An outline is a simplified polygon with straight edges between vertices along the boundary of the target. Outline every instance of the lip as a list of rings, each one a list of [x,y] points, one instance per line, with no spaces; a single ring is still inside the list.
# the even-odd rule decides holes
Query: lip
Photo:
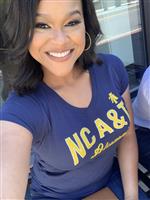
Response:
[[[68,53],[66,56],[62,57],[56,57],[51,55],[47,52],[46,51],[46,55],[52,60],[56,62],[63,62],[68,60],[69,58],[70,60],[70,56],[71,57],[74,50],[75,49],[70,49],[69,55]],[[64,52],[68,51],[66,50],[67,51],[62,51]]]

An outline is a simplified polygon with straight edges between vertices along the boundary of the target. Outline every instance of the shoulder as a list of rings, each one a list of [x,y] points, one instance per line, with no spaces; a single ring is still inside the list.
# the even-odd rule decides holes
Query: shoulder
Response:
[[[97,64],[94,65],[94,68],[98,70],[98,69],[102,69],[100,70],[106,73],[106,71],[108,75],[114,75],[114,76],[122,74],[122,75],[125,74],[126,74],[126,70],[124,65],[122,61],[117,56],[110,54],[97,54],[97,58],[101,60],[102,62],[101,66],[100,66]]]
[[[12,111],[16,113],[20,111],[21,111],[22,115],[24,113],[28,114],[27,113],[31,108],[32,110],[32,111],[36,110],[38,106],[38,102],[35,97],[34,95],[25,95],[21,96],[17,94],[17,93],[13,91],[13,92],[10,93],[6,101],[2,107],[2,111],[4,112],[8,112]]]
[[[96,71],[95,75],[99,78],[103,79],[104,82],[106,82],[110,81],[110,84],[114,85],[117,89],[119,92],[121,96],[127,88],[128,84],[128,75],[125,67],[122,61],[117,56],[110,54],[97,54],[97,58],[99,58],[102,62],[103,63],[99,66],[100,65],[96,64],[93,66],[95,73]]]
[[[121,59],[114,55],[110,54],[105,54],[99,53],[101,54],[97,54],[97,58],[99,58],[102,62],[105,67],[110,67],[111,69],[116,68],[123,67],[124,66],[122,61],[121,60]]]
[[[38,112],[42,109],[41,108],[40,104],[42,104],[42,99],[44,99],[44,95],[43,90],[41,86],[40,84],[33,92],[23,95],[19,95],[14,91],[11,92],[8,97],[2,108],[2,110],[8,111],[7,110],[11,109],[10,108],[17,111],[18,110],[21,108],[22,108],[22,113],[25,109],[26,113],[29,109],[31,111]]]
[[[11,93],[6,101],[2,107],[1,111],[1,115],[0,119],[6,121],[13,122],[24,127],[25,128],[30,132],[32,133],[34,141],[37,140],[39,140],[42,135],[44,132],[44,126],[45,128],[48,120],[47,118],[47,114],[42,104],[41,97],[39,97],[39,91],[36,92],[28,95],[20,96],[18,95],[14,92]]]

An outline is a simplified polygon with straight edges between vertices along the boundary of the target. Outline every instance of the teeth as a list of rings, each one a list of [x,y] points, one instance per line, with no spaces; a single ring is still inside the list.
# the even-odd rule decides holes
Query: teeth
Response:
[[[61,52],[57,53],[58,52],[48,52],[48,54],[55,57],[60,57],[58,58],[64,57],[70,53],[70,50],[67,51],[59,53]]]

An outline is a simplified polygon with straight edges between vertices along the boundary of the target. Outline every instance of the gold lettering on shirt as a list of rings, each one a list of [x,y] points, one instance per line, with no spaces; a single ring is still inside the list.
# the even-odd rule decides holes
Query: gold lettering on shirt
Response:
[[[96,137],[93,135],[91,138],[91,142],[89,141],[86,135],[86,134],[90,134],[92,132],[87,128],[85,127],[81,129],[80,134],[81,137],[84,142],[85,146],[86,144],[87,149],[89,149],[94,145],[96,141]]]
[[[101,141],[97,147],[94,151],[93,156],[92,154],[91,159],[95,158],[114,144],[123,138],[127,133],[128,132],[125,132],[117,137],[117,134],[115,140],[109,141],[104,142],[100,140],[109,134],[113,134],[111,133],[118,134],[116,133],[118,132],[113,132],[118,129],[123,129],[128,123],[125,118],[125,116],[120,114],[120,112],[116,112],[119,110],[118,109],[123,111],[127,116],[129,119],[129,115],[124,103],[122,99],[119,103],[119,98],[114,94],[111,91],[108,95],[108,98],[111,102],[117,109],[117,110],[113,109],[108,110],[106,113],[107,119],[108,119],[107,123],[102,120],[103,119],[98,118],[94,120],[95,126],[97,128],[98,132],[94,134],[91,133],[91,130],[86,127],[81,128],[80,133],[75,133],[70,137],[66,137],[65,141],[70,151],[71,155],[73,159],[74,165],[75,166],[79,164],[79,157],[84,158],[87,154],[88,156],[88,150],[92,148],[96,143],[97,140]]]
[[[98,118],[94,121],[98,130],[100,138],[104,138],[105,136],[105,132],[107,132],[112,133],[114,130],[112,128],[99,118]]]
[[[94,154],[91,158],[91,159],[97,156],[98,155],[102,152],[104,148],[104,144],[102,143],[100,143],[96,149],[95,148]]]
[[[101,142],[95,150],[94,153],[91,157],[91,159],[95,158],[96,156],[100,154],[114,144],[123,138],[127,133],[126,131],[125,133],[124,133],[111,142],[107,142],[105,145],[102,143]]]
[[[122,100],[117,106],[118,109],[122,109],[128,117],[130,120],[129,114],[125,106],[124,107],[124,102]]]
[[[107,117],[112,121],[113,121],[113,125],[115,129],[120,129],[124,127],[124,126],[128,124],[125,120],[124,116],[121,116],[119,120],[118,115],[118,114],[114,109],[110,109],[107,113]]]
[[[65,139],[66,142],[68,146],[72,156],[74,163],[75,167],[79,162],[78,153],[83,159],[86,155],[86,152],[84,147],[78,135],[76,134],[78,133],[74,133],[73,136],[73,137],[75,141],[75,142],[69,137]]]

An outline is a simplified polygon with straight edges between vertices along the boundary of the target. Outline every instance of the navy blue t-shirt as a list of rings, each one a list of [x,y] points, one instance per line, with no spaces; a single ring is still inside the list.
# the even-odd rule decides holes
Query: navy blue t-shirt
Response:
[[[80,199],[98,190],[106,185],[111,173],[111,170],[117,146],[126,133],[129,126],[129,116],[123,100],[121,96],[127,88],[128,84],[128,76],[122,63],[117,57],[100,53],[100,57],[103,62],[102,65],[93,64],[89,70],[92,88],[92,98],[88,107],[84,108],[79,108],[69,104],[53,90],[44,83],[40,83],[35,91],[31,95],[18,96],[15,92],[11,93],[8,99],[2,108],[1,119],[19,124],[29,130],[33,136],[33,150],[36,154],[32,172],[32,182],[31,186],[33,194],[52,199]]]

